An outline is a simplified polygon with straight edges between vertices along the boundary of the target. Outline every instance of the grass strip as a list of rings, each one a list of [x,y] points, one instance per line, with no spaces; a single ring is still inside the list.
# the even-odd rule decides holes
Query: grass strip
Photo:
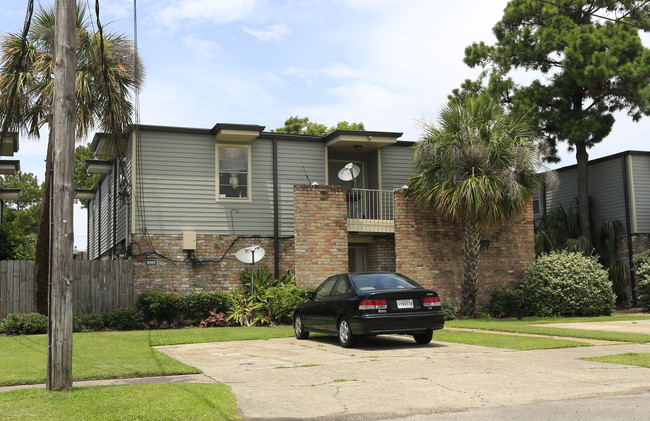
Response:
[[[433,341],[438,341],[467,344],[472,345],[519,350],[553,349],[592,346],[587,343],[567,340],[539,337],[533,337],[475,332],[443,330],[434,331]]]
[[[74,380],[105,379],[111,378],[200,373],[198,369],[184,364],[150,347],[150,342],[146,331],[133,331],[131,332],[99,332],[75,333],[73,337],[73,349],[72,374]],[[47,339],[46,335],[0,337],[0,385],[44,383],[46,376],[47,354]]]
[[[624,320],[620,318],[597,318],[556,318],[552,319],[544,318],[524,318],[523,320],[511,319],[473,319],[455,320],[446,322],[444,326],[473,329],[497,331],[550,336],[555,336],[613,341],[637,343],[645,343],[650,342],[650,335],[645,334],[609,331],[585,330],[553,327],[537,326],[531,326],[535,324],[568,323]],[[640,320],[638,319],[628,319],[631,320]]]
[[[623,354],[613,355],[608,356],[592,357],[579,358],[583,360],[615,364],[628,365],[632,365],[641,367],[650,368],[650,353],[627,353]]]
[[[175,383],[173,384],[154,384],[123,386],[99,386],[77,387],[67,392],[48,392],[43,389],[25,389],[0,393],[0,412],[2,420],[33,420],[38,419],[61,420],[194,420],[198,419],[223,420],[240,420],[234,397],[229,387],[223,384]]]
[[[265,340],[279,338],[293,337],[295,333],[292,326],[283,325],[274,327],[225,327],[203,328],[153,330],[146,331],[150,346],[204,343],[249,340]]]

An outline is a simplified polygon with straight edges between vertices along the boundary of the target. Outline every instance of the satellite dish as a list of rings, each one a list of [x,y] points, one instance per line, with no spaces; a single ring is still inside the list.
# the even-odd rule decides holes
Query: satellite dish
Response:
[[[360,173],[360,168],[352,163],[348,163],[348,164],[338,172],[338,178],[343,181],[352,181],[358,177]]]
[[[258,245],[247,247],[241,249],[235,253],[235,257],[241,262],[250,264],[255,263],[261,260],[265,255],[265,251],[262,247]]]

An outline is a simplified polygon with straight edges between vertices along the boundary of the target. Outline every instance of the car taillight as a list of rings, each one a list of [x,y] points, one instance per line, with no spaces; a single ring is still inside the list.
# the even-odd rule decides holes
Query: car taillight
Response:
[[[387,301],[385,300],[362,300],[359,306],[359,310],[382,310],[387,309]]]
[[[423,301],[423,305],[426,307],[440,306],[440,298],[438,297],[424,297]]]

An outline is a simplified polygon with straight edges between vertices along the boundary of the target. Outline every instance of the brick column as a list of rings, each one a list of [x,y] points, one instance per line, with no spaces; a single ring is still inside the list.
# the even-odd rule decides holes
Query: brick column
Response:
[[[348,248],[346,187],[329,185],[321,186],[297,185],[294,188],[295,263],[295,273],[298,283],[305,286],[310,285],[318,285],[329,276],[348,271]]]

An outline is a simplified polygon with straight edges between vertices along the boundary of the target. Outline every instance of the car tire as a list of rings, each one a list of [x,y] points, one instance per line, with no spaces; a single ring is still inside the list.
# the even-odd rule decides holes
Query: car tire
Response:
[[[358,343],[359,337],[358,335],[354,335],[347,319],[342,317],[339,321],[337,331],[338,335],[338,340],[340,345],[345,348],[349,348],[353,347]]]
[[[425,345],[430,343],[432,339],[433,331],[429,329],[426,333],[414,334],[413,335],[414,338],[417,343],[421,345]]]
[[[303,320],[301,315],[296,315],[294,319],[294,327],[295,335],[297,339],[307,339],[309,336],[309,332],[305,330]]]

